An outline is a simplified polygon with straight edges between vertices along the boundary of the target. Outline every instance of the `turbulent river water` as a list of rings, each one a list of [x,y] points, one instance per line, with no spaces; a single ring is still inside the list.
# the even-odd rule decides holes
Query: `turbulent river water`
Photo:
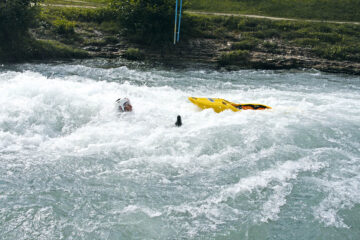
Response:
[[[265,71],[245,70],[228,72],[211,70],[195,66],[184,69],[125,64],[118,60],[105,60],[100,59],[66,63],[5,65],[0,67],[0,239],[174,239],[292,239],[360,239],[360,77],[344,75],[327,74],[315,71]],[[235,102],[261,103],[271,106],[273,110],[214,113],[211,109],[202,111],[187,100],[187,96],[206,97],[219,97]],[[114,102],[118,97],[131,98],[134,112],[122,114],[117,113]],[[177,114],[182,116],[183,126],[179,128],[174,126]]]

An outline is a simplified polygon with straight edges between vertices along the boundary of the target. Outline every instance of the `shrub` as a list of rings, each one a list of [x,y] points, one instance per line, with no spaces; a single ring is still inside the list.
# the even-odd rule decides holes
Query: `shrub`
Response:
[[[109,44],[114,44],[119,42],[119,39],[117,37],[113,36],[106,36],[105,38],[105,42]]]
[[[144,55],[139,49],[135,48],[128,48],[124,54],[123,53],[123,57],[129,60],[142,60],[144,59]]]
[[[346,60],[359,61],[360,59],[360,44],[356,44],[348,46],[342,45],[336,45],[323,44],[316,46],[311,50],[318,56],[326,59],[337,60]]]
[[[256,20],[248,18],[246,18],[242,19],[238,24],[237,27],[239,30],[248,31],[252,31],[257,27],[258,23],[257,24]]]
[[[221,66],[232,65],[239,63],[241,63],[243,64],[248,62],[250,55],[248,51],[244,50],[234,50],[236,51],[232,51],[221,54],[221,55],[218,61]]]
[[[101,23],[99,27],[100,27],[100,29],[106,32],[116,34],[114,33],[118,33],[120,32],[120,28],[119,24],[114,21],[105,21]]]
[[[74,29],[75,25],[75,22],[70,21],[63,19],[57,19],[52,22],[52,23],[56,32],[63,35],[70,35],[75,33]]]
[[[53,20],[55,15],[56,16],[70,21],[89,22],[94,22],[101,23],[105,21],[112,21],[116,18],[115,13],[112,9],[108,8],[98,8],[94,9],[86,8],[75,8],[67,7],[65,8],[50,8],[42,9],[42,13],[41,15],[44,21],[45,20],[49,20],[47,19]]]
[[[315,32],[313,33],[309,33],[308,36],[312,38],[316,38],[324,42],[332,43],[336,43],[341,41],[343,37],[339,34],[335,33],[327,33]]]
[[[107,43],[105,39],[87,39],[83,42],[87,45],[96,46],[105,46]]]
[[[265,39],[270,38],[279,37],[280,35],[279,31],[275,29],[268,29],[266,30],[257,32],[256,31],[253,35],[258,38]]]
[[[345,55],[346,57],[346,52],[344,47],[339,45],[334,45],[332,46],[328,44],[322,44],[318,46],[317,46],[312,49],[314,53],[320,57],[327,59],[335,60],[338,59],[344,59]]]
[[[165,41],[171,41],[174,27],[174,0],[112,0],[110,6],[116,13],[119,23],[123,26],[125,31],[129,37],[136,41],[152,45],[157,45],[161,44]],[[184,1],[184,7],[186,7],[186,1]]]
[[[244,39],[239,42],[234,43],[231,47],[234,50],[252,50],[259,44],[259,40],[255,38],[246,38],[248,39]]]
[[[236,17],[231,16],[227,18],[226,19],[224,23],[224,27],[225,26],[229,29],[234,30],[238,28],[238,19],[234,18]]]
[[[30,26],[35,23],[35,17],[38,13],[39,8],[37,6],[38,0],[10,0],[6,1],[2,0],[0,2],[0,43],[16,47],[17,43],[21,41],[27,35],[27,31]]]
[[[272,53],[276,53],[280,52],[278,50],[278,45],[275,43],[267,41],[266,40],[263,44],[263,47],[267,49],[267,51]]]
[[[320,40],[319,39],[307,38],[299,38],[301,39],[297,39],[293,41],[296,45],[308,47],[312,47],[316,46],[320,44]]]
[[[33,59],[48,59],[55,58],[53,59],[64,58],[84,58],[88,57],[88,53],[84,51],[79,49],[75,49],[71,47],[53,40],[39,40],[37,41],[33,41],[33,43],[29,46],[28,51],[29,57]]]
[[[61,59],[72,58],[84,58],[88,57],[88,53],[82,50],[76,49],[58,42],[57,41],[43,40],[25,39],[22,43],[18,48],[10,52],[5,52],[4,54],[0,54],[0,60],[8,62],[16,62],[20,61],[38,59],[36,60],[51,59],[56,59],[63,58]]]

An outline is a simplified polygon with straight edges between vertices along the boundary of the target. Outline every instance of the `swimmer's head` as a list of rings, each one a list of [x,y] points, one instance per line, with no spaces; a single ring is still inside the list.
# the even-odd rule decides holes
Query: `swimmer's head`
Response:
[[[132,110],[132,106],[129,99],[127,98],[120,98],[116,100],[116,102],[118,106],[119,111],[124,112],[131,112]]]

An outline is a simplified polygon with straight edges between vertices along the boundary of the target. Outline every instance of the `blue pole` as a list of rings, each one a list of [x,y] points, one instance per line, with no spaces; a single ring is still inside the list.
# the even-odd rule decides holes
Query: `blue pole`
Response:
[[[177,12],[178,4],[178,0],[176,0],[175,14],[175,18],[174,33],[174,46],[176,43],[176,32],[177,18]]]
[[[177,38],[177,42],[179,42],[180,30],[181,19],[182,13],[182,0],[180,0],[180,9],[179,18],[178,29]]]

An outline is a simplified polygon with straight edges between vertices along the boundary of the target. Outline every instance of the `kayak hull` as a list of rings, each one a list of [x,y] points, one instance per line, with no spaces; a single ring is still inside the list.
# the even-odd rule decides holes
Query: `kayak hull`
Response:
[[[199,108],[204,109],[212,108],[215,112],[219,113],[225,110],[231,110],[235,112],[237,112],[243,110],[260,110],[271,109],[271,107],[261,104],[250,103],[240,104],[230,102],[224,99],[216,98],[206,98],[188,97],[188,98],[191,102],[199,107]]]

